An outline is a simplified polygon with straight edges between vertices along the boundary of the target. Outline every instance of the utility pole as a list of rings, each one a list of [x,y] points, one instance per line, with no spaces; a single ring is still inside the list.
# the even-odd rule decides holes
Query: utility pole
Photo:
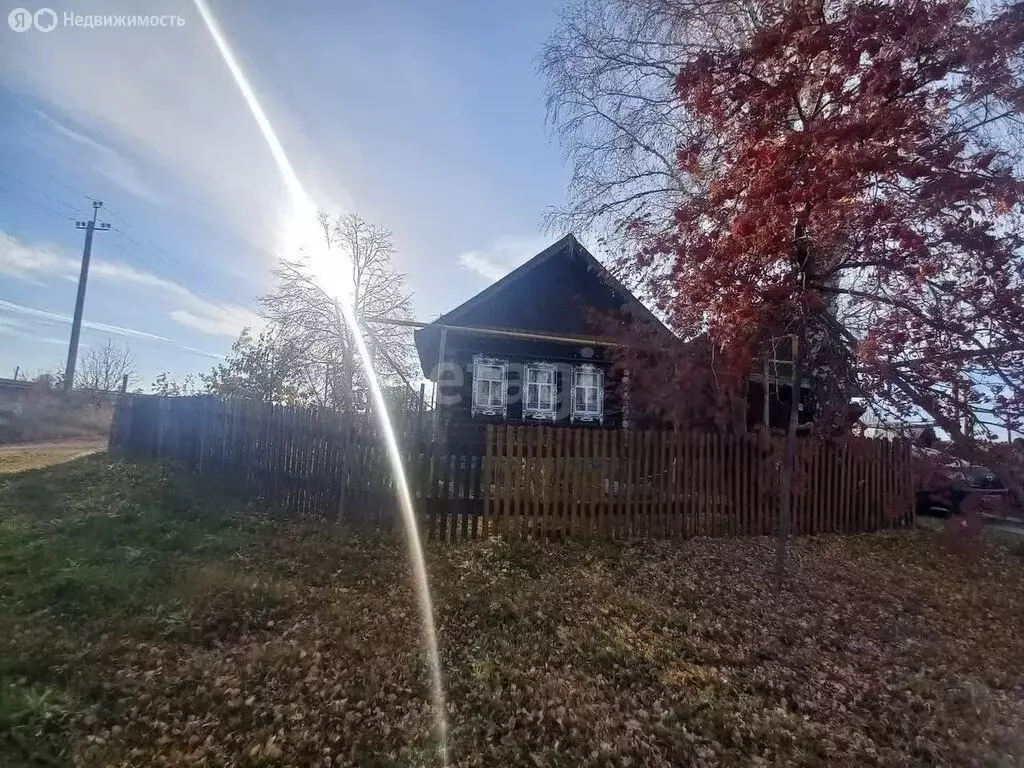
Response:
[[[103,203],[99,201],[92,201],[94,212],[91,221],[76,221],[76,229],[85,230],[85,238],[72,328],[67,361],[65,369],[63,387],[65,392],[70,391],[73,387],[84,304],[93,236],[94,231],[98,228],[102,231],[110,230],[110,223],[97,223],[98,211],[103,207]]]

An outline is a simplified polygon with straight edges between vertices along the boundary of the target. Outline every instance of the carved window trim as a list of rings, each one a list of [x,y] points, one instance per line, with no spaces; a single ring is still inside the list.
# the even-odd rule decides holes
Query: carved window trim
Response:
[[[572,423],[580,422],[585,423],[597,422],[603,424],[604,408],[604,370],[592,364],[582,364],[574,367],[572,375],[570,419]],[[591,374],[595,375],[596,394],[596,403],[594,409],[586,406],[587,398],[585,394],[584,398],[584,407],[578,407],[577,390],[582,387],[587,390],[594,389],[595,387],[580,383],[580,377],[585,374]]]
[[[504,359],[488,357],[481,355],[474,355],[473,362],[472,395],[471,413],[473,416],[480,415],[495,416],[499,415],[504,419],[507,415],[508,391],[508,361]],[[495,391],[494,387],[489,386],[486,401],[481,403],[479,381],[488,381],[492,383],[499,383],[497,390],[500,394],[500,404],[494,403],[491,394]],[[495,367],[500,369],[501,376],[500,380],[492,378],[482,378],[481,374],[484,367]]]
[[[531,362],[524,367],[523,384],[523,417],[539,420],[546,420],[554,422],[556,418],[557,378],[557,368],[553,363],[539,362]],[[549,406],[545,408],[540,405],[540,387],[550,387]],[[532,375],[542,373],[548,373],[551,380],[547,383],[531,380]],[[530,406],[531,389],[537,387],[537,406]]]

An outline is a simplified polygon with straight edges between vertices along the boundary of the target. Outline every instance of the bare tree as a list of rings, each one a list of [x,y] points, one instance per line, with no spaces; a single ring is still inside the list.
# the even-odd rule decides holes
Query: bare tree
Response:
[[[275,271],[277,282],[273,291],[260,299],[264,317],[269,320],[281,338],[300,351],[304,358],[301,374],[305,390],[313,401],[349,412],[365,407],[365,378],[351,331],[344,322],[335,297],[325,291],[305,260],[285,260]],[[413,373],[411,335],[407,328],[375,322],[374,318],[407,319],[411,318],[411,299],[406,287],[405,276],[395,271],[393,261],[396,250],[391,232],[350,213],[333,218],[321,211],[318,216],[328,250],[335,253],[349,272],[352,304],[372,359],[374,370],[385,384],[406,384]]]
[[[82,389],[98,391],[119,391],[126,376],[127,386],[131,387],[140,381],[134,356],[126,346],[114,344],[109,338],[103,347],[90,347],[82,356],[79,368],[77,386]]]
[[[561,23],[544,48],[540,68],[548,80],[547,99],[549,118],[560,136],[571,170],[567,208],[550,211],[549,223],[562,229],[598,231],[613,248],[625,222],[641,218],[669,221],[683,194],[694,194],[695,180],[679,172],[675,148],[685,143],[690,127],[688,116],[673,90],[680,63],[705,51],[720,50],[755,30],[758,22],[754,4],[744,0],[571,0],[563,12]]]

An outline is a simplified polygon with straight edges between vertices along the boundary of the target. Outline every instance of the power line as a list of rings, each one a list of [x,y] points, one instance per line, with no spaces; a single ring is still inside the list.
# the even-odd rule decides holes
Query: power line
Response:
[[[5,171],[0,170],[0,175],[7,177],[62,206],[73,212],[88,216],[88,212],[54,196],[39,188]],[[147,238],[148,246],[144,245],[120,228],[111,229],[141,249],[145,250],[149,249],[164,254],[179,267],[184,268],[184,262],[174,256]],[[47,174],[42,175],[46,175],[59,185],[93,203],[94,199],[88,195],[60,182]],[[22,199],[46,209],[44,205],[12,190],[6,189]],[[113,217],[114,213],[105,204],[104,209],[109,216]],[[64,217],[76,222],[76,219],[60,213]],[[59,213],[55,209],[49,208],[50,212]]]
[[[178,257],[174,255],[144,235],[138,235],[149,245],[145,245],[126,231],[124,225],[125,220],[107,207],[108,215],[114,219],[121,221],[121,226],[114,227],[114,231],[137,247],[144,250],[148,249],[155,253],[159,253],[165,256],[172,262],[176,262],[179,267],[186,268],[185,263]]]
[[[74,206],[64,200],[55,197],[44,190],[6,171],[0,171],[0,174],[9,178],[77,213],[88,216],[89,212],[85,209]],[[33,173],[44,177],[54,184],[76,196],[92,203],[95,197],[65,183],[52,174],[42,170],[34,169]],[[142,239],[149,244],[145,247],[122,228],[113,228],[139,247],[148,248],[161,252],[174,261],[180,262],[174,255],[148,237],[141,235]],[[273,259],[278,258],[277,254],[265,247],[254,244],[236,235],[228,238],[248,249],[265,255]],[[218,228],[217,224],[210,219],[191,212],[189,217],[207,226]],[[121,216],[110,208],[109,204],[105,204],[104,209],[109,217],[124,220]],[[19,157],[8,151],[0,150],[0,154],[13,158]],[[85,167],[80,164],[70,164],[86,172]]]
[[[72,221],[76,221],[76,218],[68,215],[50,206],[33,199],[8,187],[0,186],[0,192],[7,192],[27,203],[35,206],[48,212],[56,215],[63,219]]]
[[[83,198],[91,203],[94,198],[78,189],[72,187],[46,171],[34,168],[32,172],[46,178],[56,185],[74,194]],[[18,156],[10,152],[0,150],[0,154],[6,155],[8,157],[18,159]],[[75,164],[75,167],[92,174],[93,170],[87,170],[83,165]]]
[[[77,223],[82,218],[70,216],[52,206],[28,196],[24,192],[0,185],[0,192],[5,192],[17,197],[24,202],[60,217],[61,219]],[[153,251],[119,229],[113,228],[107,230],[118,235],[142,250],[151,252],[161,264],[172,270],[176,267],[185,268],[184,263],[179,259],[175,259],[176,265],[160,258],[158,252]],[[129,259],[133,259],[135,254],[130,253],[115,238],[113,246]]]
[[[160,251],[156,251],[140,242],[136,239],[128,234],[122,229],[118,227],[114,227],[111,231],[116,235],[135,246],[139,250],[147,252],[154,256],[155,260],[169,268],[173,269],[175,266],[181,269],[187,269],[185,264],[180,258],[171,257],[174,263],[164,258]],[[119,246],[119,250],[128,255],[128,253],[123,247]]]
[[[89,227],[103,231],[113,231],[138,248],[149,252],[173,270],[174,265],[165,260],[164,256],[181,268],[185,267],[184,262],[148,238],[143,237],[150,245],[145,245],[120,228],[114,229],[109,224],[99,225],[95,223],[95,215],[89,223],[67,215],[53,206],[32,197],[21,190],[0,186],[0,191],[8,193],[27,203],[67,220],[75,222],[78,228],[87,231],[75,313],[72,323],[72,340],[69,346],[68,370],[73,372],[75,364],[71,356],[77,357],[77,341],[82,329],[81,314],[84,310],[84,290],[87,279],[88,263],[91,258],[91,234]],[[212,359],[222,359],[223,355],[208,352],[190,347],[172,339],[154,338],[147,336],[132,336],[133,340],[150,344],[169,345],[180,352]],[[84,210],[56,197],[8,172],[0,170],[0,174],[45,198],[73,212],[84,213]],[[109,212],[107,207],[83,193],[43,173],[59,185],[92,202],[95,211],[102,207]],[[114,246],[128,257],[132,256],[115,239]],[[91,331],[102,333],[102,329],[87,328]],[[73,375],[66,378],[69,383],[73,381]]]
[[[54,202],[67,208],[73,212],[88,216],[88,211],[82,208],[72,205],[66,201],[60,199],[6,171],[0,170],[0,175],[8,178],[24,186],[38,194],[53,201]]]

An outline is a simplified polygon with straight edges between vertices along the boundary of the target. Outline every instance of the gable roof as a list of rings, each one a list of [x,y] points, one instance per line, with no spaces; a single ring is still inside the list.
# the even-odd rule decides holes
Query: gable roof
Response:
[[[503,326],[481,324],[472,317],[481,315],[476,310],[489,306],[501,298],[513,297],[516,302],[523,303],[522,296],[530,296],[530,290],[519,290],[545,266],[554,267],[554,260],[565,260],[583,268],[604,286],[622,309],[642,321],[649,323],[658,330],[674,336],[654,314],[649,310],[617,279],[570,233],[566,235],[490,286],[429,324],[416,331],[414,335],[424,373],[429,376],[437,360],[441,326],[460,326],[501,330]]]
[[[594,272],[622,301],[623,308],[667,331],[663,323],[652,313],[580,243],[573,234],[569,233],[479,293],[434,321],[430,325],[459,325],[461,319],[478,306],[492,300],[499,294],[507,291],[549,261],[556,258],[581,258],[589,270]]]

